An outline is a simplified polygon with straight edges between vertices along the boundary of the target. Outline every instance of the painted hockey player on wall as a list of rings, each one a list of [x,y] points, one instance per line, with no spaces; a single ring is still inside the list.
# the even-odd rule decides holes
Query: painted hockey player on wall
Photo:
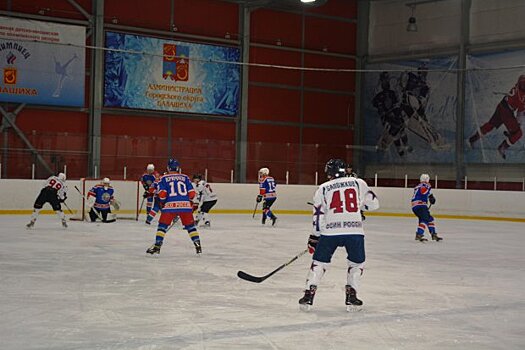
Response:
[[[455,90],[456,78],[454,74],[449,74],[445,71],[455,65],[455,60],[447,59],[427,61],[413,61],[394,64],[369,65],[368,69],[386,69],[382,72],[368,74],[366,80],[366,88],[365,99],[370,102],[365,103],[365,139],[366,145],[374,146],[377,151],[375,161],[406,162],[427,162],[430,155],[433,161],[449,162],[453,160],[453,149],[455,126]]]
[[[472,162],[506,162],[521,163],[525,162],[525,154],[522,124],[525,120],[525,69],[503,69],[501,70],[478,70],[468,72],[467,76],[465,126],[466,145],[465,160]],[[525,50],[496,53],[468,57],[469,68],[479,68],[499,66],[512,66],[522,64],[522,60]]]

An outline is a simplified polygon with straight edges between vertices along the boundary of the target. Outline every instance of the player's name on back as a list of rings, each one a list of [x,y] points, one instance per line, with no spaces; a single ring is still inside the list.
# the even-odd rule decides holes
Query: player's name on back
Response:
[[[171,175],[165,175],[164,174],[163,179],[168,182],[175,181],[184,181],[186,177],[185,175],[169,174]]]
[[[352,187],[357,186],[357,183],[355,181],[351,180],[352,181],[335,182],[337,183],[330,184],[326,186],[326,190],[329,191],[330,191],[333,189],[338,189],[344,187]]]

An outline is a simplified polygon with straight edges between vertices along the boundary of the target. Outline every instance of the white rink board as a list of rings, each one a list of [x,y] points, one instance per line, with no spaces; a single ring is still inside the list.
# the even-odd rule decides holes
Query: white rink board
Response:
[[[313,310],[309,313],[300,312],[297,302],[301,295],[311,258],[306,255],[259,285],[236,278],[238,269],[256,275],[264,275],[304,249],[311,225],[310,216],[280,215],[277,227],[263,226],[249,215],[212,215],[212,228],[200,230],[204,254],[198,258],[186,233],[179,229],[168,232],[160,257],[147,257],[144,250],[154,242],[155,229],[133,221],[118,221],[109,225],[71,221],[67,230],[62,229],[56,215],[41,216],[32,231],[24,229],[29,217],[2,215],[0,229],[0,337],[2,350],[70,349],[155,350],[179,349],[322,350],[459,349],[466,350],[495,349],[516,350],[525,348],[525,301],[522,294],[525,289],[523,223],[461,220],[437,220],[437,228],[445,241],[422,244],[413,240],[417,221],[412,218],[371,217],[365,220],[367,260],[359,294],[365,305],[361,313],[346,313],[344,303],[346,264],[344,251],[339,248],[319,287]]]

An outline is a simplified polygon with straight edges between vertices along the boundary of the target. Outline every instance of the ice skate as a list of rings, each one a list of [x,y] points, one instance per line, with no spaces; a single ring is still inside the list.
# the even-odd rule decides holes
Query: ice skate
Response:
[[[266,216],[263,216],[262,219],[262,224],[265,225],[266,221]]]
[[[315,295],[317,287],[318,286],[312,285],[311,285],[309,289],[304,291],[306,292],[305,293],[303,297],[299,300],[300,308],[303,311],[308,311],[311,309]]]
[[[146,225],[151,225],[151,222],[147,220],[145,222]]]
[[[68,227],[67,223],[65,219],[61,220],[61,223],[63,228],[67,228]]]
[[[31,220],[26,226],[27,229],[29,229],[33,227],[35,223],[35,220]]]
[[[424,235],[422,235],[416,234],[415,239],[417,241],[423,242],[427,242],[429,240],[425,238]]]
[[[211,225],[210,221],[205,221],[204,226],[209,228]]]
[[[149,249],[147,249],[146,253],[153,255],[156,254],[160,254],[161,245],[157,244],[152,245]]]
[[[274,215],[271,219],[272,223],[272,226],[274,226],[277,220],[277,217],[275,216]]]
[[[438,236],[437,234],[432,234],[431,237],[432,235],[432,240],[434,241],[438,241],[438,242],[442,240],[443,238]]]
[[[356,294],[356,290],[349,285],[345,286],[346,297],[345,301],[346,307],[348,312],[360,311],[363,304],[361,300],[357,298]]]
[[[196,253],[196,254],[200,255],[202,253],[202,249],[201,245],[200,240],[196,240],[193,242],[195,247]]]

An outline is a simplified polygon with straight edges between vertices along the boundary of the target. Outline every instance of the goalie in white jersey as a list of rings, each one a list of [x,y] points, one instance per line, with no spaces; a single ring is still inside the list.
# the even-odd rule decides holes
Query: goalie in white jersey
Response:
[[[35,201],[33,212],[31,216],[31,221],[25,226],[31,229],[34,225],[39,214],[45,203],[49,203],[60,219],[63,227],[67,228],[65,216],[61,208],[61,204],[66,200],[67,185],[65,184],[66,176],[64,173],[59,173],[58,176],[51,176],[45,181],[43,187]]]
[[[361,209],[374,210],[379,209],[379,203],[375,194],[369,188],[364,180],[353,177],[347,177],[346,170],[347,166],[343,160],[337,159],[332,159],[325,165],[325,171],[329,180],[318,187],[314,196],[313,205],[313,231],[308,240],[309,253],[313,253],[313,260],[307,277],[305,293],[304,297],[299,300],[302,309],[308,310],[313,303],[314,297],[318,286],[328,266],[335,251],[339,247],[345,247],[347,254],[347,260],[348,266],[346,288],[346,303],[348,310],[362,305],[362,301],[357,298],[358,283],[363,271],[365,259],[364,234]]]

